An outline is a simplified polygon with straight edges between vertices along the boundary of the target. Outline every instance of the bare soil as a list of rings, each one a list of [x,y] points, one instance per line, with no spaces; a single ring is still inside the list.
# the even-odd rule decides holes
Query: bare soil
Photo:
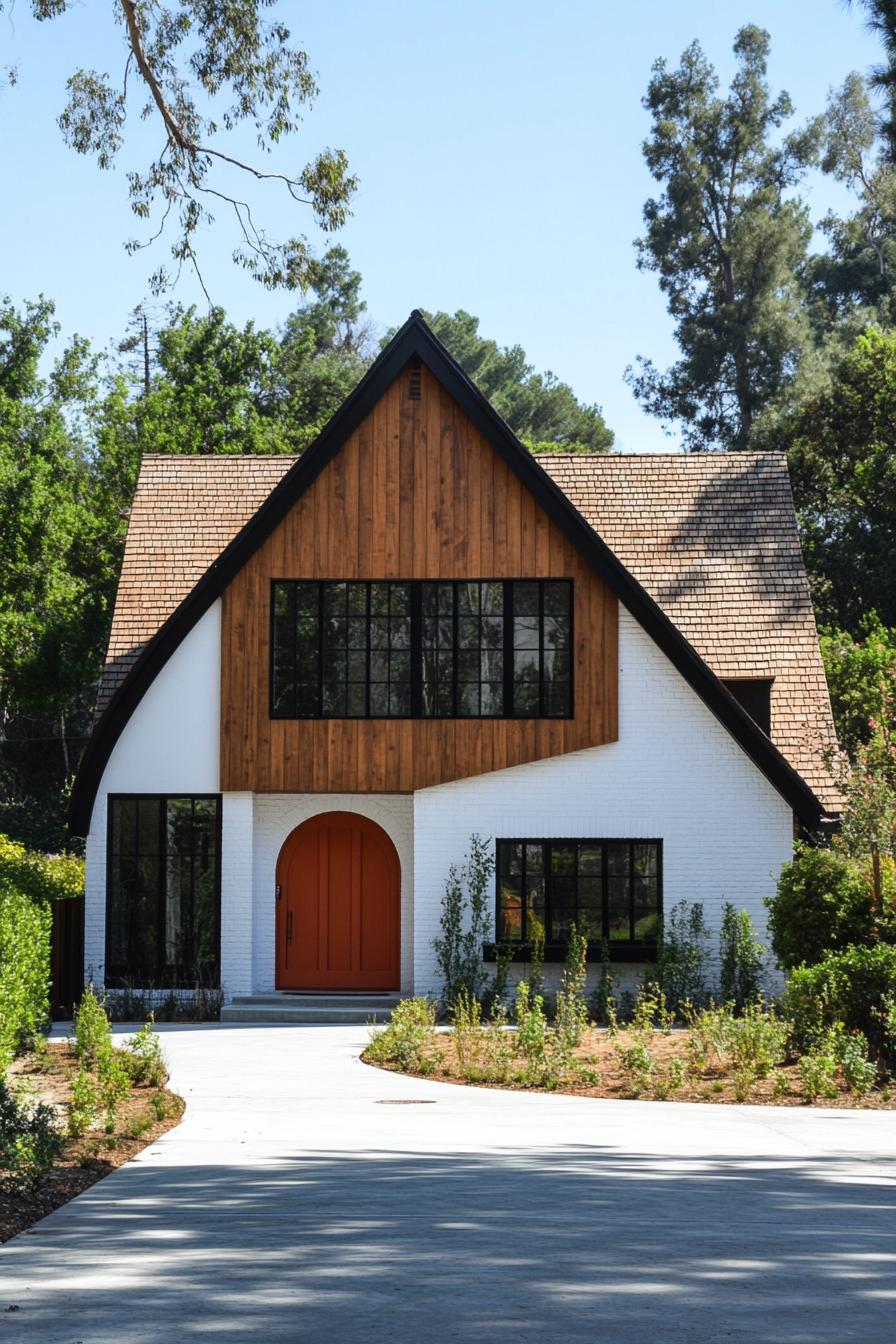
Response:
[[[485,1049],[465,1071],[458,1060],[451,1032],[435,1034],[424,1051],[428,1067],[404,1070],[393,1064],[380,1064],[363,1054],[364,1062],[393,1071],[458,1084],[516,1090],[550,1092],[609,1099],[660,1099],[677,1102],[717,1104],[739,1104],[732,1070],[714,1062],[698,1072],[688,1059],[689,1031],[677,1029],[668,1033],[655,1032],[648,1048],[660,1071],[665,1070],[673,1059],[679,1058],[686,1069],[683,1084],[666,1097],[657,1098],[649,1085],[639,1092],[633,1092],[630,1077],[624,1069],[613,1040],[606,1031],[593,1028],[585,1032],[576,1055],[586,1078],[568,1072],[556,1086],[546,1087],[531,1084],[520,1077],[525,1061],[517,1057],[512,1061],[507,1082],[490,1077]],[[851,1092],[838,1071],[836,1097],[807,1101],[797,1059],[777,1066],[767,1078],[756,1081],[750,1088],[745,1104],[887,1110],[896,1109],[896,1086],[883,1087],[860,1097]],[[616,1041],[623,1046],[633,1044],[622,1031]]]
[[[120,1105],[115,1130],[107,1134],[102,1117],[83,1137],[67,1138],[51,1172],[32,1192],[12,1194],[0,1191],[0,1244],[29,1227],[135,1156],[164,1133],[179,1123],[184,1111],[184,1100],[166,1088],[135,1086],[127,1100]],[[66,1041],[51,1041],[39,1056],[28,1055],[14,1062],[9,1074],[10,1082],[27,1085],[36,1097],[55,1106],[64,1130],[72,1083],[78,1071],[78,1059]],[[157,1121],[151,1101],[156,1094],[165,1101],[165,1118]],[[138,1136],[128,1132],[132,1127],[142,1128]]]

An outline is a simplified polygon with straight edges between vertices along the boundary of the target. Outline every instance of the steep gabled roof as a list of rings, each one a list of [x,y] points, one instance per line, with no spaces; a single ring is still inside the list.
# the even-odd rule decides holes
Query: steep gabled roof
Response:
[[[86,749],[71,798],[70,822],[73,832],[85,835],[102,773],[119,735],[151,682],[179,644],[337,452],[347,437],[362,421],[412,357],[421,359],[454,400],[667,656],[711,710],[793,808],[806,828],[815,828],[824,809],[812,789],[744,711],[692,645],[538,461],[523,446],[415,311],[387,346],[308,451],[274,483],[281,459],[213,459],[216,485],[240,460],[252,463],[244,477],[260,492],[271,481],[271,491],[228,542],[224,538],[242,507],[226,504],[217,520],[211,519],[207,509],[199,515],[209,533],[193,527],[199,553],[207,541],[223,547],[171,613],[149,638],[109,698]],[[200,491],[209,475],[180,475],[182,461],[197,465],[198,459],[155,459],[162,476],[168,461],[174,478]],[[140,558],[146,581],[153,571],[152,544]],[[138,527],[153,528],[152,516],[137,508],[139,489],[134,521]],[[117,632],[128,643],[128,626],[116,620]],[[129,653],[110,647],[113,675],[116,659]],[[181,573],[193,580],[188,554]],[[136,625],[129,632],[138,637]]]

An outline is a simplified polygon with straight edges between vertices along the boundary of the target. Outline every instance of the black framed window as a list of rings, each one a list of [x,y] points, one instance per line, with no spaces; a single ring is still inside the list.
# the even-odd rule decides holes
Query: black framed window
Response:
[[[189,987],[197,983],[215,984],[219,981],[220,867],[220,797],[135,795],[109,797],[106,952],[106,983],[153,984],[168,987]]]
[[[594,945],[605,939],[612,944],[655,946],[662,909],[661,877],[662,844],[661,840],[498,840],[497,847],[496,879],[497,885],[496,936],[499,942],[526,944],[541,938],[546,946],[566,944],[572,924]]]
[[[572,586],[569,580],[498,580],[381,582],[277,580],[271,586],[271,718],[408,717],[426,718],[569,717],[572,712]]]

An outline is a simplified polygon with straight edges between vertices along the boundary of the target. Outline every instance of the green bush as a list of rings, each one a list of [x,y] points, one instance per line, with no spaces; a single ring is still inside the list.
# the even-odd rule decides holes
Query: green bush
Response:
[[[110,1041],[107,1046],[102,1047],[97,1058],[97,1076],[98,1090],[105,1112],[105,1128],[110,1134],[115,1128],[120,1104],[128,1099],[131,1091],[131,1073],[127,1057],[124,1051],[113,1049]]]
[[[10,886],[15,888],[34,901],[47,903],[56,900],[84,895],[84,860],[72,854],[47,855],[27,848],[4,835],[0,835],[0,887]]]
[[[167,1078],[167,1070],[160,1039],[154,1028],[154,1021],[151,1014],[143,1027],[126,1042],[125,1048],[129,1063],[131,1078],[135,1084],[157,1087],[163,1086]]]
[[[374,1062],[394,1064],[399,1068],[424,1072],[429,1072],[432,1066],[426,1052],[426,1047],[433,1037],[436,1013],[435,1005],[426,998],[411,998],[400,1001],[393,1010],[388,1024],[382,1029],[376,1029],[366,1050],[366,1056]]]
[[[702,904],[680,901],[663,917],[657,959],[656,978],[672,1010],[680,1016],[686,1003],[700,1007],[706,999],[705,964],[709,937]]]
[[[833,1054],[823,1048],[802,1056],[799,1061],[799,1071],[802,1079],[804,1095],[809,1103],[818,1099],[834,1100],[838,1095],[836,1080],[837,1061]]]
[[[34,900],[0,876],[0,1078],[15,1055],[32,1044],[49,1018],[51,909],[48,904]]]
[[[88,985],[75,1012],[74,1021],[76,1052],[83,1066],[92,1069],[97,1068],[102,1057],[111,1050],[111,1030],[108,1016],[102,1002],[96,995],[92,985]]]
[[[54,1108],[43,1102],[37,1104],[16,1096],[0,1078],[0,1190],[13,1193],[33,1189],[51,1169],[55,1158],[61,1149],[62,1141]]]
[[[81,1067],[74,1080],[69,1104],[68,1121],[68,1131],[71,1136],[76,1137],[83,1135],[89,1128],[96,1116],[99,1103],[99,1096],[96,1081],[89,1072]]]
[[[562,1052],[569,1055],[579,1043],[583,1032],[588,1026],[588,1011],[584,993],[585,989],[587,966],[587,939],[579,933],[574,923],[570,932],[561,986],[557,993],[555,1022],[557,1038]]]
[[[736,1012],[741,1012],[748,1004],[756,1002],[761,993],[764,947],[756,939],[749,913],[745,910],[738,911],[731,903],[725,902],[722,908],[722,921],[720,937],[720,977],[721,995],[724,1002],[733,1004]]]
[[[794,860],[784,866],[778,880],[776,895],[766,900],[769,913],[768,924],[772,948],[779,963],[786,970],[820,961],[827,953],[840,951],[849,946],[868,943],[878,938],[896,944],[896,865],[882,856],[881,870],[885,910],[880,918],[875,915],[870,875],[867,866],[834,847],[815,847],[803,844],[798,847]]]
[[[896,1021],[893,1014],[896,1001],[896,947],[879,943],[872,946],[854,946],[830,955],[816,965],[799,967],[791,973],[783,998],[784,1014],[792,1022],[795,1041],[801,1047],[813,1048],[827,1032],[841,1023],[847,1032],[862,1032],[873,1055],[889,1069],[896,1067]]]
[[[446,1007],[453,1003],[463,988],[480,1000],[487,987],[487,979],[482,958],[482,946],[491,928],[492,883],[495,861],[490,845],[475,833],[471,838],[469,852],[460,867],[452,863],[446,881],[440,916],[441,935],[432,942],[443,983],[443,999]]]

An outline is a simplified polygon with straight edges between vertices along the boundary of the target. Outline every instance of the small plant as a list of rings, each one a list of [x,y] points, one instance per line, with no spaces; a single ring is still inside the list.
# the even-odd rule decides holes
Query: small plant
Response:
[[[68,1113],[68,1134],[78,1138],[87,1132],[97,1115],[99,1099],[96,1081],[88,1071],[81,1066],[73,1082]]]
[[[481,1031],[482,1005],[465,987],[460,990],[450,1010],[453,1027],[453,1045],[459,1068],[465,1075],[469,1068],[478,1068],[481,1045]]]
[[[508,999],[509,978],[510,968],[513,962],[514,948],[512,944],[505,942],[500,942],[496,949],[495,975],[493,984],[490,991],[486,996],[489,1014],[492,1015],[503,1006],[506,1010]]]
[[[587,939],[579,934],[574,923],[570,933],[561,987],[557,995],[555,1024],[558,1044],[562,1053],[567,1056],[571,1055],[588,1025],[588,1011],[584,993],[587,970]]]
[[[733,1003],[736,1012],[741,1012],[747,1004],[755,1002],[761,993],[764,947],[756,939],[749,913],[745,910],[738,911],[730,902],[724,902],[722,909],[722,921],[720,939],[720,971],[721,993],[724,1001]]]
[[[135,1084],[156,1087],[163,1086],[168,1077],[160,1038],[154,1030],[154,1018],[151,1013],[142,1027],[125,1045],[132,1079]]]
[[[491,881],[496,863],[488,843],[475,833],[471,838],[469,852],[461,866],[451,865],[445,885],[440,921],[441,936],[432,941],[443,982],[443,997],[446,1004],[453,1004],[463,988],[480,1001],[486,987],[486,978],[482,960],[482,945],[491,926]]]
[[[614,1027],[616,1016],[615,985],[609,953],[609,944],[605,938],[601,943],[601,955],[598,982],[591,998],[591,1012],[595,1022],[600,1026]]]
[[[155,1120],[159,1122],[165,1119],[168,1109],[166,1097],[160,1089],[151,1094],[149,1104]]]
[[[0,1079],[0,1189],[13,1194],[33,1190],[50,1171],[62,1145],[62,1136],[58,1126],[55,1108],[43,1102],[35,1103],[14,1094],[4,1080]]]
[[[787,1075],[784,1071],[779,1070],[775,1072],[772,1085],[772,1093],[774,1098],[780,1100],[789,1094],[789,1081]]]
[[[638,1098],[650,1085],[655,1066],[654,1056],[642,1041],[632,1045],[619,1044],[615,1049],[625,1076],[628,1096]]]
[[[539,925],[538,929],[533,933],[530,942],[530,959],[526,978],[528,983],[531,1000],[540,997],[544,1000],[545,993],[544,972],[544,951],[545,941],[543,927]],[[530,919],[530,923],[537,922]]]
[[[131,1072],[126,1057],[122,1051],[113,1049],[110,1042],[108,1048],[102,1050],[97,1061],[97,1079],[100,1099],[105,1113],[105,1127],[107,1134],[114,1131],[121,1103],[128,1099],[131,1089]]]
[[[428,1053],[433,1039],[436,1014],[435,1006],[430,1000],[418,997],[400,1001],[392,1011],[389,1022],[383,1029],[375,1029],[365,1055],[375,1063],[393,1064],[401,1069],[424,1073],[431,1072],[433,1065]]]
[[[709,936],[702,903],[681,901],[673,907],[663,919],[657,961],[657,981],[665,995],[672,1010],[681,1017],[685,1003],[700,1006],[706,1000],[705,967]]]
[[[750,1092],[758,1077],[757,1069],[749,1064],[739,1064],[733,1072],[733,1085],[735,1098],[738,1103],[744,1103],[748,1100]]]
[[[810,1103],[820,1098],[830,1100],[836,1099],[838,1092],[836,1082],[837,1060],[833,1055],[823,1050],[819,1050],[803,1055],[798,1062],[805,1097]]]
[[[772,1008],[768,1008],[760,1001],[746,1005],[741,1018],[733,1018],[728,1036],[728,1051],[737,1068],[753,1071],[757,1079],[764,1079],[786,1057],[789,1026],[780,1019]]]
[[[528,982],[522,981],[518,984],[515,1013],[518,1030],[517,1045],[526,1062],[523,1078],[527,1083],[545,1086],[556,1085],[556,1072],[548,1056],[548,1026],[541,995],[532,996]]]
[[[839,1023],[831,1033],[831,1052],[840,1064],[845,1081],[853,1094],[860,1097],[866,1096],[875,1086],[878,1074],[877,1066],[869,1057],[869,1049],[867,1039],[858,1029],[847,1033]]]
[[[110,1022],[103,1003],[96,995],[92,985],[87,985],[74,1015],[75,1049],[82,1066],[91,1069],[98,1067],[100,1057],[112,1049]]]
[[[680,1089],[685,1081],[686,1071],[683,1061],[677,1057],[673,1057],[666,1066],[654,1068],[650,1075],[651,1088],[654,1099],[663,1101],[668,1099],[672,1094]]]
[[[671,1032],[676,1015],[668,1008],[665,994],[656,982],[645,981],[640,987],[635,1001],[632,1024],[633,1030],[639,1033],[650,1035],[656,1028],[665,1033]]]

